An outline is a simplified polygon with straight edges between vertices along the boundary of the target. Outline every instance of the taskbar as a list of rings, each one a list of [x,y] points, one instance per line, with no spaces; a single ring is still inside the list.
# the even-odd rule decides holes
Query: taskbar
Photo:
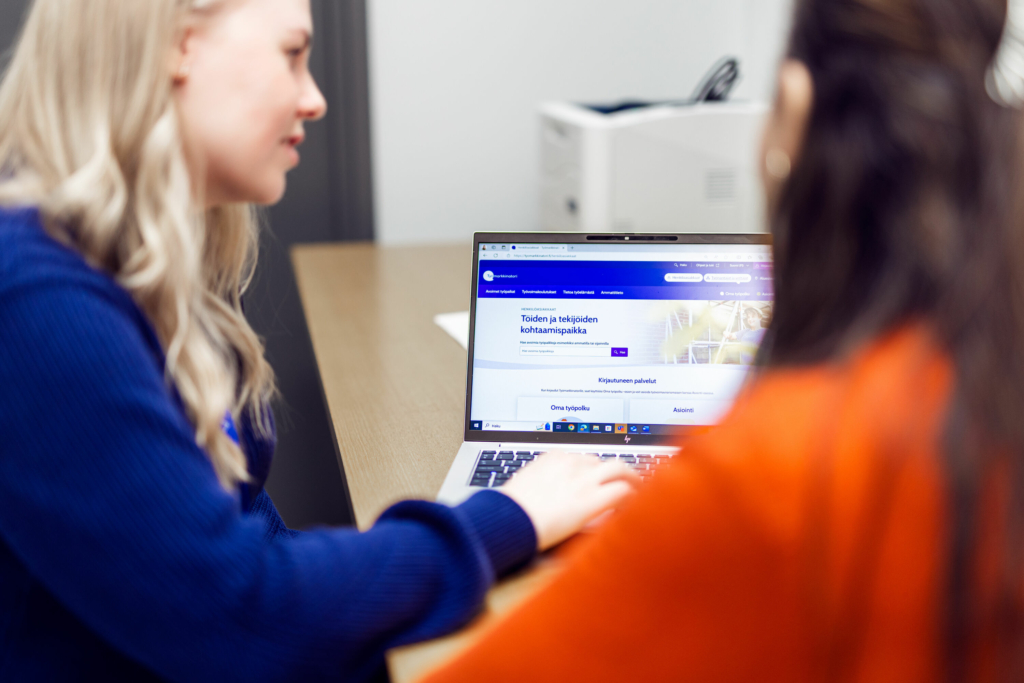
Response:
[[[670,425],[635,423],[588,423],[563,421],[545,423],[510,421],[489,421],[475,420],[470,422],[470,431],[497,432],[523,432],[550,433],[562,435],[577,434],[612,436],[630,435],[647,436],[674,436],[681,430],[695,425]]]

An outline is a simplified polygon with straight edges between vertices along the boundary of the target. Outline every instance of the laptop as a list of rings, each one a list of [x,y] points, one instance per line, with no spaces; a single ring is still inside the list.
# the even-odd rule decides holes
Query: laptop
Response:
[[[681,438],[709,429],[726,414],[744,383],[773,310],[771,239],[767,234],[601,234],[545,233],[476,233],[474,247],[464,439],[438,496],[439,501],[455,505],[480,489],[499,487],[546,450],[561,449],[625,463],[647,479],[674,456]]]

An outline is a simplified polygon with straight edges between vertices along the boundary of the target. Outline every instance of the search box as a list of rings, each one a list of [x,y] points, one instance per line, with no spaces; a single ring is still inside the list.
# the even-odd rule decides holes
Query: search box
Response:
[[[520,356],[527,356],[587,357],[628,357],[628,352],[624,349],[613,349],[607,346],[577,346],[532,344],[520,346]]]
[[[695,273],[670,273],[665,275],[665,281],[673,283],[695,283],[702,282],[704,278],[701,274]]]
[[[749,283],[752,279],[750,274],[706,274],[704,277],[704,281],[710,283]]]

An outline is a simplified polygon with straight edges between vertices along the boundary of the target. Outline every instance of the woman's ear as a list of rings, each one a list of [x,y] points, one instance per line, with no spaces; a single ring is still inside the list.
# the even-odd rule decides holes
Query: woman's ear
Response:
[[[794,59],[787,59],[780,65],[775,103],[764,133],[762,145],[763,178],[769,201],[773,203],[782,184],[789,176],[793,165],[801,154],[813,105],[814,87],[810,72],[804,63]]]
[[[168,67],[172,80],[175,85],[180,85],[184,83],[190,74],[190,65],[187,57],[185,36],[183,35],[173,44],[168,61]]]
[[[191,73],[194,47],[194,40],[197,28],[192,22],[188,22],[179,30],[173,43],[169,59],[169,69],[172,80],[175,85],[182,85],[187,81]]]
[[[810,72],[802,62],[792,59],[788,59],[779,67],[778,102],[779,146],[794,162],[801,153],[813,104],[814,88]]]

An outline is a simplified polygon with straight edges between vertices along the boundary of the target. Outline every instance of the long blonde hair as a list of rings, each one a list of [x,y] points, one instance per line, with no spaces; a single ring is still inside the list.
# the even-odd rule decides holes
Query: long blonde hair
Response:
[[[110,272],[147,315],[162,342],[166,356],[165,375],[182,400],[198,444],[206,451],[223,486],[228,489],[249,478],[245,455],[220,427],[228,411],[237,420],[246,410],[264,435],[270,430],[265,406],[274,391],[273,373],[265,359],[263,346],[241,312],[241,295],[254,273],[259,228],[252,207],[236,205],[204,210],[195,198],[180,134],[169,61],[173,42],[189,13],[203,10],[219,0],[35,0],[0,88],[0,205],[37,205],[49,234],[78,250],[92,266]]]

